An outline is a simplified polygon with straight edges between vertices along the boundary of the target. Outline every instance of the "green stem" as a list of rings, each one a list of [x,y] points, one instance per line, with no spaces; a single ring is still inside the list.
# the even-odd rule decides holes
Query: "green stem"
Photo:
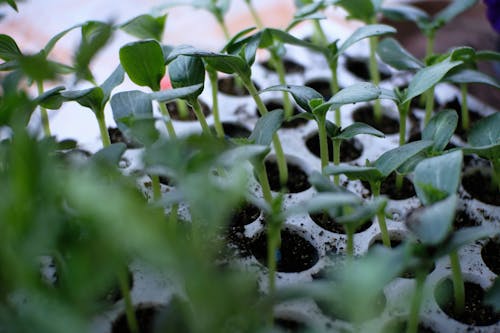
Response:
[[[277,268],[276,253],[280,246],[280,230],[272,230],[273,228],[268,228],[267,233],[267,239],[268,243],[267,252],[269,286],[269,294],[272,295],[275,291],[276,287],[275,286],[275,277]]]
[[[425,92],[426,100],[425,113],[424,124],[427,125],[432,115],[434,107],[434,94],[435,88],[434,86],[430,88]]]
[[[285,71],[282,59],[278,55],[275,50],[271,50],[271,61],[277,72],[280,84],[286,85]],[[293,116],[293,110],[290,98],[287,92],[283,92],[283,101],[284,115],[284,119],[287,120]]]
[[[180,99],[178,99],[174,102],[176,102],[177,109],[180,119],[187,119],[189,115],[188,108],[185,101]]]
[[[324,31],[319,21],[317,20],[313,20],[314,33],[313,34],[313,41],[318,45],[323,46],[327,46],[328,44],[328,40]]]
[[[343,142],[339,139],[334,139],[333,142],[333,161],[334,165],[339,165],[340,163],[340,156],[341,142]],[[334,183],[337,185],[341,184],[340,183],[340,175],[334,175]]]
[[[434,54],[435,35],[435,33],[433,30],[426,35],[427,39],[426,40],[426,60]]]
[[[408,321],[406,333],[418,333],[418,327],[420,311],[423,298],[423,290],[426,276],[426,272],[420,270],[416,272],[415,286],[415,290],[411,302],[411,306]]]
[[[211,84],[212,102],[212,111],[214,118],[214,125],[217,136],[221,138],[225,136],[223,127],[220,118],[219,109],[218,96],[218,92],[217,79],[218,81],[217,71],[208,66],[206,68],[209,78]]]
[[[274,133],[273,138],[273,145],[276,153],[276,157],[278,166],[280,181],[281,185],[286,185],[288,180],[288,169],[283,149],[278,135]],[[262,116],[268,113],[268,111],[259,94],[253,83],[250,78],[241,78],[242,82],[245,86],[254,100],[256,104],[260,114]]]
[[[329,66],[331,74],[330,88],[332,96],[333,96],[339,91],[338,76],[337,70],[338,66],[338,59],[336,56],[335,59],[331,60],[331,62],[329,62]],[[339,127],[341,127],[341,119],[340,108],[336,108],[338,109],[335,109],[335,124]]]
[[[163,116],[167,118],[165,121],[166,127],[170,138],[174,139],[177,137],[171,118],[167,109],[165,103],[161,102],[157,103],[159,104],[160,112],[161,112]]]
[[[104,147],[108,147],[111,143],[109,135],[105,122],[104,114],[104,110],[99,110],[99,111],[95,113],[96,117],[99,127],[101,139],[103,146]]]
[[[151,175],[152,186],[153,194],[153,199],[156,201],[160,199],[161,197],[161,187],[158,175]]]
[[[468,111],[467,98],[467,85],[466,83],[462,83],[461,85],[460,83],[461,97],[461,103],[462,129],[464,130],[468,130],[470,125],[469,110]]]
[[[346,253],[347,257],[352,259],[354,256],[354,245],[353,241],[354,235],[354,231],[352,226],[349,226],[345,225],[346,235],[347,239],[346,240]]]
[[[390,238],[387,227],[385,217],[385,212],[384,210],[378,213],[377,212],[377,217],[381,234],[383,245],[390,248],[391,246]],[[372,191],[373,196],[376,197],[380,196],[381,181],[376,181],[374,182],[370,182],[370,186]]]
[[[191,101],[191,106],[192,106],[197,118],[201,125],[203,132],[207,135],[211,135],[211,131],[206,119],[204,115],[200,104],[197,98],[196,98]]]
[[[249,1],[244,1],[246,2],[252,16],[259,30],[261,30],[264,26],[261,19],[252,3],[251,4],[251,0]]]
[[[399,146],[405,145],[406,141],[406,124],[409,111],[410,103],[412,101],[408,101],[408,102],[398,105],[399,114],[400,118],[399,139]]]
[[[270,206],[272,203],[272,198],[273,200],[271,189],[267,175],[266,169],[264,160],[263,162],[262,160],[259,164],[255,165],[255,171],[260,184],[262,189],[264,199]]]
[[[51,131],[48,116],[47,109],[41,106],[40,105],[41,119],[44,132],[44,133],[46,137],[50,137],[51,135]],[[44,90],[43,83],[42,81],[37,81],[37,85],[38,93],[39,95],[43,94]]]
[[[376,52],[378,41],[378,37],[369,38],[370,49],[369,68],[370,72],[371,80],[374,85],[379,85],[380,81],[380,76],[378,64],[376,57]],[[382,119],[382,111],[380,101],[381,100],[377,99],[374,104],[374,116],[376,123],[380,123]]]
[[[222,29],[226,40],[229,41],[231,37],[229,31],[229,30],[223,18],[221,17],[216,16],[216,18],[221,28]]]
[[[326,131],[326,114],[323,114],[316,117],[318,126],[318,132],[320,152],[321,166],[322,173],[329,161],[328,144],[327,136]]]
[[[129,286],[128,275],[126,270],[119,270],[118,277],[121,290],[124,299],[125,305],[126,316],[129,329],[131,333],[139,333],[139,329],[132,302],[130,294]]]
[[[454,300],[455,298],[454,306],[454,310],[457,315],[463,313],[465,306],[465,293],[464,284],[458,253],[456,250],[449,254],[452,272],[452,278],[454,293]]]

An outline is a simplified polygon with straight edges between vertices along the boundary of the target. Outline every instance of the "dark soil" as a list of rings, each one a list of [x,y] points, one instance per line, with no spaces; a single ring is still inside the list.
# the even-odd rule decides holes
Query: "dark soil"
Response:
[[[287,333],[299,332],[303,332],[307,327],[304,323],[294,320],[290,319],[279,318],[275,318],[274,321],[275,326],[279,328],[280,332]]]
[[[397,247],[401,245],[403,241],[400,239],[392,238],[390,234],[390,238],[391,246],[392,248]],[[369,246],[371,247],[375,245],[383,245],[383,243],[382,239],[377,239]]]
[[[232,226],[244,226],[249,224],[256,220],[260,215],[261,212],[259,208],[252,204],[248,203],[245,203],[236,209],[235,209],[231,217],[230,224]]]
[[[165,176],[159,176],[159,180],[161,184],[168,186],[172,186],[174,185],[171,180],[171,179]]]
[[[325,79],[315,79],[309,81],[305,83],[305,86],[312,88],[322,95],[325,101],[330,99],[332,96],[331,88],[330,85],[330,81],[329,81]]]
[[[308,120],[304,118],[296,118],[290,121],[284,121],[282,125],[282,128],[296,128],[305,124],[308,123]],[[283,104],[280,102],[272,101],[268,101],[270,102],[265,103],[267,110],[272,111],[278,109],[283,109]],[[294,105],[293,110],[293,116],[297,115],[298,114],[303,113],[303,111],[301,111],[296,107]],[[257,117],[260,117],[260,114],[258,110],[254,111],[256,112]]]
[[[277,271],[282,272],[300,272],[309,269],[318,261],[319,257],[318,253],[315,247],[309,242],[296,233],[285,229],[281,231],[281,246],[279,250],[276,254],[277,258]],[[261,233],[250,245],[250,249],[252,253],[261,264],[267,266],[267,237],[265,233]]]
[[[381,333],[397,333],[406,332],[407,328],[407,323],[405,320],[399,319],[394,319],[396,320],[392,320],[385,325],[384,326],[380,332]],[[420,333],[437,333],[437,332],[423,324],[419,324],[418,327],[417,332]]]
[[[454,311],[453,285],[451,280],[447,279],[438,284],[435,290],[435,297],[438,304],[443,311],[449,316],[456,320],[468,325],[475,326],[485,326],[494,324],[500,321],[500,313],[495,313],[491,306],[483,304],[483,300],[485,292],[480,285],[472,282],[465,282],[465,309],[463,313],[459,314]]]
[[[416,271],[413,269],[410,269],[406,270],[402,273],[401,273],[399,277],[407,279],[412,279],[416,277]],[[435,268],[435,264],[433,263],[431,267],[428,269],[427,274],[430,274]]]
[[[361,316],[360,320],[365,321],[378,317],[383,311],[386,305],[387,300],[384,293],[381,291],[376,298],[373,306],[369,309],[365,309],[365,312]],[[349,321],[349,313],[346,313],[346,308],[339,306],[335,306],[321,302],[317,302],[318,306],[324,314],[332,318],[345,321]]]
[[[237,252],[231,251],[229,252],[241,257],[247,257],[251,254],[248,248],[251,240],[244,235],[245,226],[255,221],[260,216],[261,212],[259,208],[250,203],[246,202],[241,205],[242,206],[236,208],[232,213],[225,235],[225,239],[229,244],[228,250],[233,249],[232,245],[236,246]]]
[[[288,181],[286,185],[286,188],[282,188],[280,183],[278,166],[276,162],[267,160],[265,163],[268,180],[272,191],[278,192],[282,190],[289,193],[296,193],[304,191],[312,187],[308,180],[308,175],[299,167],[293,164],[289,163],[287,164],[288,168]]]
[[[338,234],[346,234],[345,229],[343,225],[335,221],[335,219],[324,213],[319,213],[315,214],[310,214],[311,219],[317,224],[324,229]],[[373,221],[368,221],[356,229],[355,233],[359,233],[364,231],[368,229],[372,225]]]
[[[370,104],[369,106],[364,106],[355,110],[352,115],[354,122],[362,122],[371,126],[377,129],[385,134],[393,134],[399,132],[399,120],[389,117],[384,114],[382,115],[382,119],[379,124],[375,121],[373,112],[373,108]]]
[[[500,206],[500,194],[498,189],[493,185],[493,181],[492,177],[479,169],[477,169],[472,172],[464,174],[462,178],[462,185],[467,192],[473,197],[478,200],[485,203],[497,206]]]
[[[346,67],[348,71],[349,71],[357,77],[366,81],[370,81],[371,79],[369,70],[368,59],[359,59],[350,57],[346,57]],[[391,75],[383,71],[379,71],[381,81],[389,79]]]
[[[500,242],[495,240],[489,240],[483,247],[481,251],[481,256],[484,262],[489,269],[496,274],[500,276]]]
[[[457,127],[454,133],[459,136],[464,142],[467,142],[467,132],[462,127],[462,123],[461,104],[457,98],[447,103],[440,108],[443,109],[452,109],[456,111],[459,117]],[[483,117],[476,111],[469,108],[469,128],[471,128],[474,124]]]
[[[454,231],[464,228],[478,226],[480,225],[480,221],[475,220],[468,215],[465,210],[458,210],[456,213],[455,219],[453,223],[453,227]]]
[[[224,132],[225,136],[231,138],[248,138],[252,132],[240,125],[231,123],[223,123],[222,125]]]
[[[112,143],[125,143],[127,148],[131,149],[144,147],[141,143],[129,139],[124,136],[120,129],[108,127],[107,130],[110,137],[111,144]]]
[[[394,200],[402,200],[410,198],[416,195],[414,188],[413,183],[405,177],[403,177],[403,181],[402,188],[398,191],[396,187],[396,174],[393,172],[382,182],[381,187],[380,194],[386,195],[390,198]],[[371,192],[369,182],[362,181],[363,186]]]
[[[193,108],[190,105],[186,104],[187,110],[187,115],[183,118],[179,112],[177,102],[173,101],[166,104],[170,117],[174,120],[183,121],[197,121],[197,118]],[[203,114],[204,114],[206,118],[211,112],[211,111],[207,104],[199,100]]]
[[[242,85],[236,85],[234,76],[227,76],[218,79],[218,91],[225,94],[233,96],[248,96],[249,94],[245,87],[241,84]],[[260,90],[260,88],[254,81],[254,85],[255,85],[257,90]]]
[[[290,59],[283,59],[283,64],[285,69],[285,73],[288,74],[303,74],[305,70],[304,66]],[[275,71],[275,69],[270,62],[271,61],[266,61],[261,63],[261,65],[270,71]]]
[[[348,140],[342,140],[340,147],[340,162],[350,162],[360,157],[363,151],[363,147],[361,143],[355,138]],[[317,133],[310,137],[306,141],[306,145],[309,151],[311,152],[319,158],[320,156],[319,137]],[[328,157],[329,161],[333,161],[333,146],[331,141],[329,138],[328,143]]]
[[[156,319],[162,308],[163,307],[159,307],[150,306],[146,307],[141,307],[135,310],[135,314],[138,322],[139,330],[142,333],[154,333],[155,323]],[[131,332],[128,326],[127,319],[125,313],[123,313],[113,322],[112,327],[112,333],[131,333]]]

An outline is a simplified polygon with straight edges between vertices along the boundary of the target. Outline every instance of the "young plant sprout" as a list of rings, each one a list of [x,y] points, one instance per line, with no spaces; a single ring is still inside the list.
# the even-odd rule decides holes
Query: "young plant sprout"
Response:
[[[339,109],[342,105],[373,100],[379,97],[381,91],[377,87],[369,83],[358,83],[343,89],[333,96],[326,102],[323,99],[322,95],[312,88],[303,86],[288,85],[282,86],[283,85],[273,86],[265,89],[261,92],[276,91],[285,91],[291,93],[298,105],[307,112],[301,116],[313,119],[317,122],[320,147],[321,169],[324,170],[328,163],[328,152],[326,126],[326,116],[328,111],[332,109]],[[334,146],[334,157],[339,155],[340,145]]]
[[[318,12],[327,7],[327,2],[323,0],[318,1],[308,0],[296,0],[295,3],[297,10],[292,21],[286,30],[289,31],[293,27],[302,21],[307,20],[312,20],[314,29],[312,37],[312,42],[317,45],[321,47],[326,47],[328,44],[328,39],[324,31],[319,22],[320,19],[324,19],[326,17]]]
[[[380,189],[382,181],[406,162],[416,155],[432,146],[432,141],[423,141],[423,140],[406,144],[400,147],[388,151],[383,154],[375,161],[363,167],[344,164],[326,166],[323,170],[326,175],[331,175],[344,174],[350,179],[366,181],[370,184],[371,191],[374,197],[380,196]],[[391,246],[389,235],[387,229],[385,217],[385,212],[382,212],[377,215],[383,243],[387,247]]]

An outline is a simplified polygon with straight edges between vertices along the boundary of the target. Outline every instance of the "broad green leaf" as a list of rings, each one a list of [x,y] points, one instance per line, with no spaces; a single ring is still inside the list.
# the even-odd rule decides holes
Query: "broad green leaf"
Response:
[[[120,26],[121,29],[127,33],[141,39],[154,39],[158,41],[161,41],[163,37],[164,29],[167,16],[166,14],[161,16],[155,17],[154,16],[145,14],[146,15],[140,15],[128,21]]]
[[[103,92],[103,103],[102,107],[109,100],[112,90],[123,82],[124,78],[124,70],[122,66],[118,65],[117,67],[109,77],[105,80],[101,86],[100,86]]]
[[[388,99],[393,101],[397,103],[397,105],[400,101],[400,99],[394,90],[392,90],[385,88],[380,88],[381,93],[379,97],[381,99]]]
[[[274,135],[281,126],[284,118],[284,111],[279,109],[277,110],[271,111],[259,118],[249,138],[251,140],[258,145],[269,146],[271,143]]]
[[[34,101],[38,104],[48,109],[56,110],[60,108],[62,104],[65,100],[63,96],[62,96],[60,92],[66,88],[63,86],[59,86],[57,87],[56,87],[46,91],[42,94],[37,97]]]
[[[385,136],[383,133],[369,125],[368,125],[364,123],[356,122],[352,124],[341,130],[341,133],[334,138],[339,139],[347,140],[352,138],[360,134],[364,134],[371,135],[383,138]]]
[[[156,101],[165,103],[177,99],[181,99],[193,94],[200,90],[203,86],[201,84],[186,87],[164,90],[150,93],[149,95],[151,99]]]
[[[70,100],[75,101],[81,105],[85,107],[89,108],[96,114],[97,114],[103,111],[103,106],[104,94],[102,88],[98,87],[95,87],[76,91],[67,91],[60,93],[66,100]]]
[[[365,82],[359,82],[361,83],[356,83],[341,90],[333,96],[325,103],[322,105],[332,108],[330,109],[335,109],[347,104],[370,101],[378,98],[380,94],[380,89],[376,86],[371,83]]]
[[[330,138],[337,138],[341,131],[341,127],[338,126],[329,120],[326,120],[325,125],[326,135]]]
[[[119,54],[120,58],[120,62],[126,72],[132,81],[140,86],[148,86],[154,91],[158,91],[160,88],[160,82],[165,73],[165,67],[162,49],[159,43],[153,40],[145,40],[141,41],[138,41],[127,44],[121,48]]]
[[[17,5],[15,1],[16,0],[5,0],[5,3],[6,1],[8,5],[16,11],[18,11]]]
[[[440,12],[435,15],[434,20],[439,22],[440,21],[447,23],[460,14],[473,6],[477,3],[477,0],[454,0],[453,2]]]
[[[451,195],[456,193],[461,180],[461,173],[463,156],[461,150],[457,150],[446,154],[429,158],[422,161],[416,166],[413,181],[416,192],[421,202],[425,205],[434,204],[432,192],[429,196],[427,189],[436,189],[447,196]]]
[[[401,70],[416,70],[420,69],[425,66],[423,63],[412,55],[398,43],[395,39],[391,38],[386,38],[378,44],[377,53],[383,62],[396,69]]]
[[[243,30],[237,33],[229,40],[221,51],[222,52],[226,52],[224,51],[231,53],[231,50],[233,50],[235,45],[240,41],[243,37],[256,29],[255,27],[251,27]]]
[[[381,11],[384,16],[391,20],[400,21],[408,21],[417,22],[423,20],[429,20],[430,18],[427,13],[420,9],[416,7],[409,5],[399,5],[395,6],[391,6],[383,7]]]
[[[492,144],[487,146],[477,147],[463,147],[462,150],[465,154],[475,154],[479,156],[487,159],[492,160],[499,157],[500,155],[500,144],[498,143],[496,144]]]
[[[189,100],[196,100],[203,89],[203,85],[205,78],[205,68],[202,59],[198,57],[180,55],[169,64],[168,71],[171,83],[173,88],[179,88],[196,85],[202,85],[200,89],[189,96],[185,97]]]
[[[407,95],[403,102],[406,102],[419,95],[426,91],[441,81],[444,76],[453,68],[463,63],[459,61],[451,61],[448,59],[444,61],[428,67],[426,67],[418,71],[412,79],[409,85]]]
[[[355,166],[347,164],[342,164],[338,165],[329,165],[325,167],[323,171],[327,175],[337,175],[344,174],[350,179],[357,179],[370,182],[375,181],[379,181],[383,179],[384,175],[375,167],[367,167]]]
[[[373,5],[372,0],[341,0],[335,2],[335,5],[343,7],[348,13],[348,19],[356,19],[368,23],[372,21],[375,16],[375,9]]]
[[[481,119],[475,123],[473,127],[470,131],[468,138],[468,142],[471,146],[475,147],[479,147],[500,144],[500,112],[496,112],[486,117]]]
[[[310,101],[317,99],[323,100],[322,95],[312,88],[306,86],[294,85],[278,85],[269,87],[261,91],[260,93],[271,91],[285,91],[290,93],[298,105],[306,111],[308,112],[312,112],[312,108],[310,106]]]
[[[451,138],[457,126],[458,120],[458,116],[456,111],[451,109],[447,109],[439,112],[434,115],[424,129],[422,133],[422,140],[430,140],[434,141],[432,149],[435,152],[439,152],[443,151]]]
[[[123,154],[127,148],[125,144],[120,142],[121,143],[114,143],[100,150],[93,154],[91,158],[91,162],[97,164],[103,164],[117,167],[120,161]]]
[[[337,54],[338,56],[344,52],[351,46],[356,43],[363,39],[371,37],[387,35],[388,34],[392,34],[396,33],[396,29],[390,26],[381,24],[373,24],[371,25],[366,25],[359,28],[345,40],[339,48]]]
[[[443,242],[449,234],[455,217],[457,202],[457,195],[451,195],[446,199],[433,204],[424,208],[418,209],[412,213],[406,223],[407,226],[422,244],[432,246],[437,245]]]
[[[331,181],[329,177],[327,177],[316,171],[315,170],[308,178],[309,183],[319,192],[331,192],[336,193],[343,192],[347,192],[352,193],[346,189],[344,188],[346,187],[339,186],[335,184]]]
[[[37,54],[29,55],[22,55],[17,58],[18,63],[21,70],[25,75],[31,79],[36,82],[42,82],[47,80],[54,79],[57,75],[59,71],[59,66],[55,63],[51,61],[47,60],[46,56],[43,51]]]
[[[13,60],[22,55],[22,53],[14,39],[9,36],[5,34],[0,34],[0,59],[7,61]]]
[[[489,85],[500,89],[500,83],[494,78],[486,74],[476,70],[470,69],[464,69],[457,72],[453,71],[449,73],[444,77],[444,81],[446,81],[458,84],[465,83],[477,83]]]
[[[413,156],[428,148],[432,145],[433,141],[427,141],[421,140],[406,144],[388,151],[383,154],[375,161],[373,166],[377,169],[384,178],[397,169],[401,165]]]

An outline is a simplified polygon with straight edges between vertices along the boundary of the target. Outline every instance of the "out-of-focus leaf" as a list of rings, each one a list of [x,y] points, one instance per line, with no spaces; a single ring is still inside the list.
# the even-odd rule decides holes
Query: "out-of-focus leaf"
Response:
[[[143,14],[145,15],[140,15],[128,21],[120,26],[121,29],[127,33],[141,39],[154,39],[158,41],[162,40],[167,14],[161,16],[155,17],[151,15]]]

